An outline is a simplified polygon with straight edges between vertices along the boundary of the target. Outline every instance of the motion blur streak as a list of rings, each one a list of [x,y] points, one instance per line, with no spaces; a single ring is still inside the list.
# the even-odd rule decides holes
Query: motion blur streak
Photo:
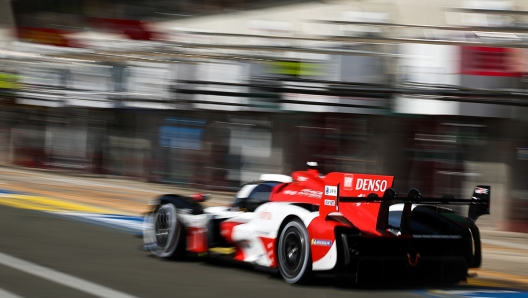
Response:
[[[4,2],[0,48],[0,164],[103,176],[119,176],[202,189],[231,192],[265,172],[286,174],[303,167],[307,160],[319,161],[322,171],[385,173],[396,176],[395,189],[417,187],[426,196],[454,195],[461,198],[475,183],[490,184],[498,200],[493,203],[491,221],[495,229],[528,233],[528,136],[527,47],[528,1],[481,0],[423,1],[418,0],[398,1],[385,0],[312,2],[303,0],[279,1],[177,1],[114,1],[104,4],[94,0],[42,0],[40,6],[21,0]],[[83,183],[78,180],[64,178],[63,183]]]
[[[528,283],[528,278],[521,276],[492,271],[486,270],[476,270],[476,273],[480,276],[485,277],[489,277],[498,278],[503,280],[507,280],[521,283],[527,285]],[[469,279],[471,280],[467,282],[473,284],[477,284],[485,286],[497,286],[497,284],[483,283],[474,279]]]
[[[481,217],[476,224],[495,238],[482,237],[485,244],[509,243],[523,249],[528,230],[528,4],[526,0],[348,0],[317,1],[299,0],[111,0],[0,0],[0,156],[1,204],[34,210],[82,214],[98,220],[128,222],[137,231],[139,215],[147,209],[147,201],[162,193],[212,193],[211,205],[229,202],[241,185],[256,179],[263,173],[288,174],[304,168],[307,161],[317,161],[323,174],[335,171],[395,176],[394,187],[401,195],[416,187],[424,197],[465,197],[475,185],[489,185],[493,191],[492,214]],[[507,263],[514,274],[520,268],[526,254],[516,252],[507,261],[497,253],[482,266],[499,267]],[[100,214],[136,216],[132,218],[104,217]]]
[[[22,195],[8,194],[10,195],[0,195],[0,204],[6,205],[19,208],[29,209],[43,211],[72,211],[70,210],[78,211],[98,213],[111,213],[109,209],[100,208],[69,202],[62,201],[54,199],[41,197]]]

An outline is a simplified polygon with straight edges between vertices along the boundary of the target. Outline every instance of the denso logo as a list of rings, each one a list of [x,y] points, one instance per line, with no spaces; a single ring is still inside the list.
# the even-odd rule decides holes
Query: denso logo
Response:
[[[364,179],[358,178],[356,184],[356,190],[371,191],[385,191],[387,188],[387,182],[386,180],[382,180]]]

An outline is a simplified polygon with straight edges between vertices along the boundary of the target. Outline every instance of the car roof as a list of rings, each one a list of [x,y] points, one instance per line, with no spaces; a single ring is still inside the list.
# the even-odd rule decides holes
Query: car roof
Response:
[[[287,183],[292,182],[292,177],[287,175],[277,174],[262,174],[259,179],[259,181],[265,181]]]
[[[276,185],[283,183],[284,182],[274,181],[255,181],[243,185],[240,189],[236,194],[235,197],[238,198],[247,198],[256,187],[260,185],[267,185],[271,187],[273,187]]]

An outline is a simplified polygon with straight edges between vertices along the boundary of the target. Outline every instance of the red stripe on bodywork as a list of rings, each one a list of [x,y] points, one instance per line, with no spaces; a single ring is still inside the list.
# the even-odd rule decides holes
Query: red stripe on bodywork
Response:
[[[239,222],[223,221],[225,222],[220,223],[220,232],[221,236],[225,238],[227,242],[232,243],[234,243],[232,236],[233,228],[238,225],[243,224]]]
[[[207,252],[208,247],[207,242],[206,229],[201,227],[188,227],[186,228],[187,236],[187,250],[190,252],[198,253]]]
[[[332,244],[335,242],[335,227],[340,226],[347,226],[341,223],[333,221],[327,221],[320,217],[316,217],[308,226],[307,228],[310,239],[309,239],[311,248],[312,256],[312,262],[318,261],[328,254],[332,245],[325,245],[321,245],[322,242],[327,241],[331,241]],[[315,239],[318,244],[313,244]]]
[[[349,220],[353,225],[364,233],[374,235],[381,236],[380,232],[376,228],[380,206],[380,203],[367,203],[363,202],[361,203],[339,203],[339,212]]]
[[[243,223],[239,222],[225,221],[221,223],[220,224],[220,232],[221,236],[225,238],[227,242],[231,243],[235,246],[235,250],[236,249],[234,258],[235,260],[244,261],[245,257],[243,252],[235,243],[232,238],[234,226],[235,227]]]
[[[265,248],[267,255],[271,262],[270,268],[275,268],[277,267],[277,263],[275,253],[275,243],[276,239],[263,237],[258,237],[262,242]]]

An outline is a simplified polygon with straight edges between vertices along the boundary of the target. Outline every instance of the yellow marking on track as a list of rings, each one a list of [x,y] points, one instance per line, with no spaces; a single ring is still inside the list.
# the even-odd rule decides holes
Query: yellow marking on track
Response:
[[[521,284],[524,286],[528,286],[528,276],[523,276],[494,271],[478,269],[476,272],[479,277],[488,278],[492,278],[499,279],[493,281],[475,278],[468,278],[468,284],[472,285],[483,286],[498,287],[496,286],[504,287],[505,285],[503,281],[507,281],[516,283]]]
[[[490,287],[505,287],[505,284],[500,282],[500,281],[486,279],[472,278],[468,278],[467,280],[467,284],[471,286]]]
[[[50,198],[35,196],[12,194],[0,196],[0,204],[23,209],[27,209],[41,211],[75,211],[91,213],[108,213],[115,214],[116,212],[112,210],[103,208],[95,207],[87,205],[59,200]]]

